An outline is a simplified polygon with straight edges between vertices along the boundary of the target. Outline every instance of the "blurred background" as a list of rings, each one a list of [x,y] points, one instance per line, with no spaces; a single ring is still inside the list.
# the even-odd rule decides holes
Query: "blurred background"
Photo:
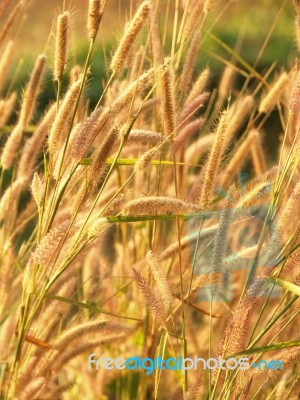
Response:
[[[290,66],[295,55],[294,20],[293,0],[217,0],[215,9],[211,14],[204,27],[204,34],[213,27],[212,32],[225,43],[240,54],[242,58],[251,65],[255,64],[266,39],[271,34],[270,39],[257,63],[257,68],[261,73],[265,72],[274,64],[277,71],[283,66]],[[29,0],[27,11],[23,16],[22,22],[15,24],[13,28],[16,42],[16,50],[11,74],[12,86],[21,91],[24,80],[30,73],[35,57],[42,52],[46,52],[49,60],[50,69],[52,69],[55,38],[55,27],[53,23],[60,12],[66,9],[71,12],[72,18],[71,38],[68,65],[69,69],[77,63],[83,64],[87,53],[88,43],[86,28],[86,19],[88,4],[88,0],[56,0],[52,1],[40,0]],[[109,62],[110,57],[115,45],[122,34],[124,24],[133,13],[139,1],[129,0],[107,0],[106,10],[97,40],[97,44],[92,63],[92,77],[89,83],[88,94],[91,98],[92,103],[96,103],[102,90],[103,81],[105,77],[105,63]],[[198,65],[200,69],[209,64],[213,74],[216,85],[224,66],[223,59],[234,62],[234,58],[208,35],[205,40],[199,52]],[[44,94],[41,100],[41,108],[54,96],[54,90],[50,72]],[[168,4],[170,14],[174,13],[175,0],[161,0],[161,26],[163,27]],[[10,8],[17,2],[11,1]],[[5,15],[1,18],[5,21]]]

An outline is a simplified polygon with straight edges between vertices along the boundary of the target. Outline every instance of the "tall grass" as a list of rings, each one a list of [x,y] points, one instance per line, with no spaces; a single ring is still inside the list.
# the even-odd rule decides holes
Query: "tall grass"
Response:
[[[223,12],[215,1],[142,1],[125,14],[131,15],[117,46],[107,62],[107,75],[96,107],[92,110],[85,95],[85,88],[98,82],[90,72],[93,54],[106,12],[106,1],[90,0],[87,4],[87,52],[85,65],[72,67],[67,84],[70,24],[74,23],[71,10],[62,12],[56,20],[53,80],[57,99],[49,103],[38,122],[36,117],[38,100],[43,88],[47,58],[44,54],[39,55],[30,77],[20,97],[8,90],[8,72],[15,70],[11,55],[19,50],[12,28],[26,9],[27,1],[21,1],[1,11],[2,24],[0,42],[2,47],[0,117],[1,142],[0,215],[0,335],[0,399],[225,399],[299,398],[299,269],[300,253],[299,164],[300,92],[297,60],[286,70],[270,75],[273,67],[263,75],[211,32]],[[147,376],[144,371],[88,370],[86,357],[92,352],[117,358],[139,355],[145,357],[238,357],[246,354],[252,362],[262,359],[283,361],[285,370],[218,370],[159,371]],[[204,41],[208,35],[229,54],[218,86],[209,67],[197,72],[196,63]],[[269,144],[274,140],[272,129],[265,130],[270,117],[279,116],[274,132],[282,130],[277,159],[269,154]],[[295,1],[296,35],[299,40],[299,3]],[[237,76],[245,81],[240,91],[234,83]]]

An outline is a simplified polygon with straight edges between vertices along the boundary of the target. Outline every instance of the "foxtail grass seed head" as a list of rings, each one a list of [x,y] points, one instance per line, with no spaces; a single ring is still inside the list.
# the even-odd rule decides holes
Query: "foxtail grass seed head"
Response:
[[[35,172],[33,177],[31,185],[31,189],[32,195],[38,207],[42,204],[43,197],[44,197],[45,183],[40,175],[36,172]]]
[[[151,6],[150,21],[150,30],[153,58],[154,62],[154,66],[156,66],[160,65],[163,61],[163,52],[162,43],[160,35],[159,22],[158,5],[153,2],[152,2]]]
[[[298,336],[296,291],[300,281],[300,166],[300,64],[291,52],[285,71],[275,63],[267,65],[263,73],[246,67],[252,64],[250,54],[241,64],[242,40],[238,40],[233,58],[229,56],[217,86],[204,59],[198,60],[202,27],[206,31],[218,0],[155,0],[115,1],[116,7],[107,0],[86,0],[86,61],[77,65],[78,55],[74,54],[71,72],[67,71],[71,14],[67,0],[50,33],[56,43],[51,79],[55,89],[40,96],[47,59],[43,54],[38,57],[27,83],[22,81],[24,65],[22,55],[30,46],[19,34],[27,12],[29,17],[24,27],[35,28],[29,0],[0,0],[0,45],[2,53],[0,60],[0,317],[1,397],[10,400],[114,397],[115,384],[122,374],[116,370],[135,354],[140,358],[119,391],[125,395],[136,390],[134,377],[142,366],[151,380],[143,379],[142,392],[161,399],[171,386],[170,398],[183,397],[187,400],[210,397],[245,400],[256,396],[297,399],[297,363],[300,359],[298,346],[287,348]],[[276,335],[279,349],[275,357],[284,362],[284,371],[258,368],[230,370],[245,349],[273,342]],[[182,395],[173,371],[155,374],[153,360],[157,356],[185,354],[187,350]],[[128,19],[123,35],[111,56],[104,51],[109,47],[109,34],[97,41],[102,17],[107,9],[107,23]],[[207,356],[210,349],[219,361],[208,385],[210,362],[197,356]],[[219,40],[209,29],[204,51],[210,56]],[[296,32],[300,43],[300,0],[294,0],[296,13]],[[101,77],[96,74],[97,54],[105,52]],[[271,73],[279,74],[272,85],[266,83]],[[287,288],[272,288],[274,277]],[[249,366],[256,361],[256,354],[249,354]],[[231,23],[222,12],[223,24]],[[236,72],[240,76],[236,86],[234,80]],[[279,319],[272,322],[275,309]],[[49,53],[49,40],[43,46]],[[254,345],[261,333],[265,336]],[[274,355],[266,352],[266,360]],[[189,366],[195,357],[194,369]]]
[[[250,114],[254,107],[254,100],[252,96],[248,95],[243,98],[239,99],[230,107],[228,121],[228,126],[226,132],[226,143],[229,144],[237,133],[247,118]]]
[[[50,359],[46,365],[45,372],[49,370],[60,370],[70,361],[79,355],[93,351],[99,347],[102,347],[106,343],[111,344],[117,341],[125,342],[124,340],[128,335],[128,328],[127,330],[122,327],[118,327],[115,329],[113,329],[111,333],[107,333],[99,338],[99,337],[94,338],[87,341],[83,339],[75,344],[69,347],[68,346],[64,352],[56,351]]]
[[[237,204],[237,208],[248,207],[263,203],[262,202],[262,200],[265,196],[270,194],[270,182],[266,180],[267,181],[263,181],[256,183],[253,187],[249,189],[248,193],[244,196],[242,198]]]
[[[222,75],[221,80],[219,86],[219,97],[221,101],[225,101],[224,100],[228,95],[232,89],[236,73],[235,69],[230,65],[227,65]]]
[[[228,231],[230,227],[232,221],[233,213],[233,209],[229,201],[226,200],[224,209],[222,211],[218,228],[214,241],[212,256],[212,273],[216,274],[224,272],[224,267],[223,265],[224,261],[224,257],[228,252],[229,245],[228,240]],[[212,300],[217,294],[218,284],[215,283],[213,279],[209,283],[210,294]]]
[[[96,38],[97,34],[100,24],[102,15],[101,12],[101,1],[99,0],[89,0],[88,21],[88,31],[90,39],[94,40]]]
[[[127,141],[127,144],[136,143],[140,143],[144,145],[156,145],[160,143],[164,140],[164,136],[161,134],[157,132],[145,130],[140,129],[142,130],[131,130],[129,137]]]
[[[194,35],[193,37],[190,45],[188,51],[184,64],[180,80],[180,85],[179,83],[180,90],[184,93],[185,93],[189,90],[193,76],[193,72],[197,58],[198,54],[198,50],[202,36],[200,31],[197,30]]]
[[[205,15],[206,14],[210,11],[212,7],[214,2],[216,1],[212,0],[205,0],[203,7],[203,11]]]
[[[281,75],[272,86],[268,92],[263,98],[259,106],[259,112],[262,113],[266,113],[269,111],[271,111],[278,101],[280,101],[281,96],[285,88],[289,81],[289,78],[286,72],[283,72]]]
[[[26,183],[26,181],[22,178],[18,178],[20,179],[15,180],[5,191],[0,200],[0,221],[2,221],[12,207],[15,202],[19,197]]]
[[[130,50],[133,46],[139,33],[144,25],[149,15],[150,11],[150,5],[149,1],[143,1],[143,3],[141,4],[128,27],[126,29],[114,55],[110,66],[112,71],[115,73],[119,73],[123,67],[126,58]]]
[[[143,171],[151,165],[151,161],[155,156],[158,152],[157,148],[152,148],[143,154],[138,160],[135,165],[134,170],[135,173]]]
[[[4,146],[1,156],[1,164],[4,170],[10,169],[14,161],[21,142],[23,131],[23,127],[19,124],[17,124],[8,138]]]
[[[201,375],[198,375],[193,381],[189,390],[186,397],[186,400],[197,400],[199,397],[201,393],[202,387],[202,381],[203,379]]]
[[[70,71],[69,80],[71,85],[78,80],[80,76],[82,73],[82,69],[80,65],[75,65]]]
[[[18,177],[22,176],[30,179],[33,173],[34,167],[37,162],[40,152],[44,145],[45,139],[50,130],[52,124],[54,120],[56,112],[56,103],[49,107],[49,108],[40,122],[31,138],[28,139],[26,143],[22,152],[18,168]]]
[[[263,146],[261,134],[258,130],[254,130],[253,129],[252,134],[255,138],[253,143],[251,147],[251,152],[254,169],[257,176],[262,176],[265,172],[267,169],[267,163]]]
[[[300,198],[300,183],[297,183],[291,195],[288,199],[284,208],[282,212],[280,213],[278,223],[278,233],[279,235],[281,240],[283,240],[285,235],[285,233],[288,229],[288,225],[291,224],[292,218],[293,220],[293,215],[297,207],[297,204],[299,204]]]
[[[236,151],[230,159],[228,164],[223,173],[223,178],[222,176],[221,183],[222,187],[226,187],[234,175],[236,175],[239,173],[240,169],[247,161],[250,156],[252,147],[257,139],[257,134],[255,130],[251,130],[245,140],[238,146]]]
[[[34,113],[36,109],[37,100],[40,93],[47,60],[46,56],[42,54],[38,56],[37,60],[36,60],[34,68],[31,74],[29,82],[25,90],[25,94],[23,100],[20,113],[19,122],[22,127],[25,127],[32,119]]]
[[[116,117],[126,106],[131,105],[133,100],[146,91],[152,81],[156,69],[152,68],[145,72],[134,81],[126,88],[124,90],[112,103],[110,107],[109,113],[111,117]],[[158,67],[157,72],[159,73],[160,69]]]
[[[0,128],[1,128],[7,124],[15,109],[15,107],[17,99],[17,94],[18,93],[14,92],[7,98],[8,99],[3,101],[3,107],[1,107],[0,116]]]
[[[101,319],[93,321],[88,321],[82,324],[76,326],[67,330],[59,337],[54,344],[54,348],[57,350],[62,350],[68,346],[73,342],[78,339],[85,337],[89,334],[96,333],[98,334],[103,331],[107,325],[108,319]]]
[[[88,232],[87,234],[89,239],[93,239],[98,237],[105,232],[110,225],[109,221],[105,218],[100,217],[98,218],[97,218],[93,221],[92,222],[88,230]]]
[[[63,222],[63,223],[49,231],[44,237],[32,255],[32,258],[35,262],[46,267],[51,260],[56,250],[58,249],[60,242],[64,237],[67,232],[69,224],[68,220]],[[37,197],[41,197],[39,193],[36,193]]]
[[[153,313],[154,316],[157,320],[162,326],[165,326],[167,315],[162,299],[150,288],[146,281],[139,272],[134,269],[133,268],[134,275],[137,282],[138,286],[142,293],[149,308]]]
[[[122,210],[125,215],[146,215],[165,214],[170,213],[177,214],[183,214],[187,212],[200,209],[196,205],[190,204],[182,200],[175,198],[159,196],[161,197],[150,196],[148,197],[135,199],[130,201],[126,204]]]
[[[66,94],[61,104],[58,112],[50,131],[48,140],[49,150],[52,154],[59,151],[62,147],[67,137],[70,126],[72,119],[72,115],[74,111],[75,105],[80,91],[82,79],[81,76],[71,87]]]
[[[207,87],[209,82],[210,76],[210,70],[207,66],[200,74],[188,96],[186,102],[186,104],[190,104],[197,96],[202,94]]]
[[[30,381],[25,387],[22,391],[22,395],[18,398],[21,400],[29,400],[35,397],[39,393],[42,388],[46,383],[46,378],[44,377],[38,377],[38,378],[31,380]]]
[[[70,153],[73,158],[80,160],[85,154],[88,150],[93,141],[96,137],[100,131],[104,124],[108,111],[100,107],[97,107],[86,120],[80,123],[76,129],[76,133],[71,143],[70,144],[71,148]]]
[[[0,62],[0,92],[2,92],[7,79],[8,72],[11,65],[12,58],[15,47],[15,45],[14,41],[9,41],[6,46]]]
[[[16,19],[19,13],[24,6],[25,1],[21,0],[15,6],[9,15],[4,25],[2,25],[0,32],[0,45],[1,47],[6,38],[9,31]]]
[[[165,274],[160,265],[157,259],[154,255],[152,251],[148,251],[146,257],[147,262],[156,283],[160,296],[164,302],[165,308],[168,312],[169,311],[172,304],[172,294],[168,283]]]
[[[189,122],[189,121],[205,104],[208,100],[210,96],[210,92],[203,92],[203,93],[199,95],[195,98],[189,103],[187,103],[178,118],[178,120],[181,124]]]
[[[184,146],[188,140],[190,138],[198,132],[203,128],[205,123],[205,119],[203,118],[198,118],[194,120],[193,120],[182,129],[176,138],[174,143],[175,147],[175,149],[179,149],[183,147],[185,147]]]
[[[67,59],[68,40],[69,30],[69,12],[65,12],[57,17],[57,21],[56,42],[55,55],[54,78],[57,81],[61,81],[64,72]]]
[[[199,25],[199,21],[201,16],[203,12],[203,0],[196,0],[198,1],[189,2],[189,10],[190,8],[189,16],[187,19],[185,27],[184,26],[183,39],[185,40],[190,37],[194,31],[195,27]]]
[[[106,168],[106,160],[110,154],[115,144],[120,136],[120,129],[116,126],[111,130],[99,149],[94,156],[93,164],[90,171],[90,175],[91,183],[96,186],[98,182],[102,176],[105,172]]]
[[[209,156],[208,162],[206,167],[200,202],[200,207],[204,209],[208,208],[213,194],[215,189],[216,180],[219,169],[224,151],[225,133],[227,128],[228,120],[228,110],[222,112],[218,126],[216,130],[215,139],[212,149]]]
[[[175,129],[176,129],[175,106],[174,89],[172,83],[172,79],[170,71],[170,68],[167,64],[163,69],[161,77],[162,106],[163,110],[163,122],[165,133],[169,140],[173,141],[176,134]]]
[[[295,79],[293,83],[290,100],[289,101],[289,112],[291,117],[293,118],[299,113],[300,109],[300,71],[297,71]]]

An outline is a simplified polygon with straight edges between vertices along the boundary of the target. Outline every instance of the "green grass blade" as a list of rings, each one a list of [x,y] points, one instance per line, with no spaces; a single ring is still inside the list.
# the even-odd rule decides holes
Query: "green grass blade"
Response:
[[[88,303],[80,302],[73,299],[63,297],[48,293],[46,296],[48,298],[60,301],[66,303],[74,305],[80,308],[84,308],[94,312],[102,313],[103,314],[113,316],[122,319],[126,319],[140,322],[141,320],[136,318],[124,316],[117,315],[95,305]]]
[[[165,352],[167,339],[168,337],[168,332],[166,331],[164,331],[161,336],[159,345],[158,349],[158,353],[157,356],[160,356],[163,360],[164,358]],[[158,395],[158,391],[161,374],[161,368],[157,368],[155,372],[155,400],[156,400]]]
[[[126,158],[118,158],[115,163],[116,165],[131,166],[136,164],[139,160],[140,159]],[[151,165],[161,165],[172,166],[174,165],[173,161],[163,160],[151,160]],[[83,165],[91,165],[94,159],[90,158],[85,158],[81,160],[80,164]],[[181,165],[181,166],[185,165],[190,166],[200,166],[197,164],[192,164],[180,162],[176,162],[176,165]],[[106,165],[110,165],[114,162],[114,158],[107,158],[106,161]]]
[[[296,347],[300,346],[300,342],[299,340],[297,341],[291,341],[281,342],[264,346],[251,348],[227,357],[227,358],[236,357],[242,355],[248,355],[258,353],[264,353],[270,351],[278,350],[287,348]]]
[[[266,280],[279,286],[285,289],[298,296],[300,296],[300,286],[297,285],[287,281],[277,278],[267,278]]]
[[[232,49],[223,41],[213,34],[209,32],[209,36],[222,47],[232,56],[243,66],[255,77],[260,81],[266,86],[268,86],[268,85],[263,76],[262,76],[249,64],[236,52]]]

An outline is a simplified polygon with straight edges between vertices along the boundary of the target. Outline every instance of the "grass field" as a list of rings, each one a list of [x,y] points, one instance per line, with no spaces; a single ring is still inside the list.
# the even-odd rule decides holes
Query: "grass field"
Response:
[[[0,400],[196,400],[299,399],[300,322],[299,318],[300,202],[300,75],[298,57],[300,46],[300,2],[296,1],[143,0],[139,1],[97,0],[46,2],[35,0],[1,0],[0,5],[0,166]]]

